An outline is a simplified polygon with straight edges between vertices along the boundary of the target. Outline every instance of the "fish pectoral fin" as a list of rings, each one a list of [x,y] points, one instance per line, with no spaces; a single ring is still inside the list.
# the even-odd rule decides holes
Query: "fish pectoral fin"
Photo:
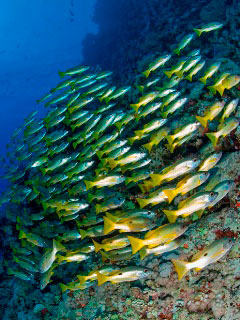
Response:
[[[193,269],[198,272],[202,270],[204,268],[198,268],[200,267]]]

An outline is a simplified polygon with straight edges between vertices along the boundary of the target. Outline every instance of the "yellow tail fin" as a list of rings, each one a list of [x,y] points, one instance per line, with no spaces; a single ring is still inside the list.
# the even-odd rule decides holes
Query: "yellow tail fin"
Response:
[[[106,217],[103,217],[104,221],[104,235],[105,235],[109,233],[114,230],[115,230],[115,222],[111,221],[108,217],[104,216]]]
[[[165,214],[167,216],[168,220],[170,223],[174,223],[176,221],[177,217],[176,213],[174,212],[176,211],[166,210],[162,210]]]
[[[148,201],[146,199],[138,198],[136,199],[141,209],[145,207],[147,204],[148,206]]]
[[[180,51],[181,53],[180,49],[175,49],[174,52],[178,55],[180,55]]]
[[[137,113],[140,106],[139,104],[130,104],[131,108],[132,107]]]
[[[92,239],[95,249],[96,254],[99,250],[103,249],[102,248],[102,245],[97,242],[96,241]]]
[[[129,176],[129,178],[126,178],[125,183],[127,185],[132,182],[132,180]]]
[[[143,135],[144,134],[142,130],[138,130],[133,132],[137,135],[135,136],[139,136],[140,140]]]
[[[19,235],[19,239],[27,238],[26,233],[22,230],[20,230]]]
[[[82,240],[88,236],[87,232],[85,230],[81,229],[79,229],[79,230],[81,237]]]
[[[97,273],[98,286],[100,286],[104,283],[108,281],[108,276],[106,276],[102,274],[97,271],[96,273]]]
[[[113,159],[109,159],[108,161],[111,169],[113,169],[117,166],[117,162]]]
[[[198,121],[199,121],[204,128],[206,128],[208,124],[208,117],[207,119],[204,115],[203,117],[199,116],[195,116],[195,117],[197,120]]]
[[[175,136],[173,135],[167,135],[166,138],[170,146],[174,141],[175,139]]]
[[[185,79],[190,81],[191,83],[192,81],[192,74],[190,74],[186,76]]]
[[[218,142],[219,136],[218,132],[213,133],[215,132],[211,133],[206,133],[206,135],[210,140],[212,143],[215,148]]]
[[[140,259],[143,260],[147,255],[147,251],[146,247],[142,247],[144,248],[140,249],[139,253],[140,255]]]
[[[109,260],[109,257],[107,253],[102,251],[101,249],[100,253],[102,256],[102,261],[105,262],[107,260]]]
[[[168,202],[171,203],[172,201],[176,196],[178,194],[178,190],[176,189],[174,190],[163,190],[163,191],[168,198]]]
[[[96,204],[95,209],[96,207],[96,214],[102,213],[101,212],[102,208],[101,204]]]
[[[170,70],[168,71],[164,71],[164,73],[168,78],[172,78],[171,77],[174,72]]]
[[[220,86],[222,85],[215,87],[216,88],[216,92],[217,90],[222,97],[223,94],[225,89],[224,86]]]
[[[143,85],[139,86],[141,85],[137,86],[138,89],[141,93],[144,89],[144,86]]]
[[[196,32],[197,36],[201,36],[202,32],[200,29],[194,28],[193,30]]]
[[[149,70],[147,70],[141,73],[146,77],[147,79],[148,77],[149,76],[151,71]]]
[[[156,186],[161,184],[163,180],[163,176],[160,174],[150,174],[151,179],[153,180],[153,184]]]
[[[77,275],[77,277],[79,281],[80,284],[84,284],[87,280],[87,276],[81,276]]]
[[[65,72],[63,72],[59,71],[58,73],[61,79],[62,78],[65,76]]]
[[[208,86],[207,88],[210,90],[212,94],[216,94],[216,90],[214,86]]]
[[[187,267],[188,262],[183,261],[174,259],[171,259],[172,263],[173,263],[176,270],[178,274],[178,279],[180,280],[186,275],[189,270]]]
[[[128,236],[128,238],[130,242],[132,249],[132,254],[134,254],[140,250],[140,249],[144,247],[144,240],[130,236]]]
[[[53,246],[56,250],[57,252],[60,251],[66,251],[66,248],[59,242],[54,239],[53,240]]]
[[[150,152],[149,153],[151,152],[153,146],[152,142],[149,142],[149,143],[141,145]]]
[[[62,283],[59,284],[59,285],[62,291],[62,293],[66,291],[67,289],[68,291],[68,287]]]
[[[207,81],[205,77],[201,77],[200,79],[199,77],[199,81],[205,84],[206,84],[206,80]]]
[[[97,151],[96,153],[99,159],[101,159],[104,154],[104,151]]]
[[[84,180],[84,182],[86,186],[86,190],[87,190],[91,189],[94,185],[95,184],[91,181]]]

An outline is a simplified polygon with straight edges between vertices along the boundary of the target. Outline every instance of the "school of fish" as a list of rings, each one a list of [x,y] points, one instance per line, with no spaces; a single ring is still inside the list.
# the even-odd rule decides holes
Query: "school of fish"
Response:
[[[57,269],[67,264],[83,262],[71,282],[60,284],[62,291],[85,289],[97,282],[101,285],[106,282],[117,283],[145,278],[151,275],[151,270],[138,265],[134,266],[130,260],[140,255],[141,260],[152,254],[159,255],[182,246],[183,236],[191,224],[191,216],[196,215],[200,218],[204,212],[216,205],[235,186],[232,180],[221,180],[215,171],[223,153],[217,150],[203,158],[201,154],[180,158],[174,156],[202,131],[215,148],[221,139],[233,132],[239,124],[239,119],[234,116],[238,106],[238,99],[222,97],[225,91],[230,90],[240,82],[240,76],[224,72],[220,74],[221,62],[215,61],[209,65],[198,48],[190,48],[198,36],[223,27],[222,23],[210,23],[187,34],[177,46],[173,53],[158,57],[145,68],[134,86],[115,87],[111,82],[111,72],[93,71],[87,66],[79,66],[58,73],[63,80],[54,88],[37,102],[46,104],[48,114],[42,119],[38,119],[36,110],[26,118],[23,125],[14,132],[9,148],[8,158],[3,160],[2,165],[6,171],[4,178],[9,179],[9,189],[1,196],[1,204],[5,204],[8,218],[15,222],[19,240],[11,244],[13,262],[9,262],[8,273],[26,281],[38,279],[42,290],[57,276]],[[229,251],[234,242],[232,238],[223,238],[214,241],[194,256],[190,262],[172,259],[180,280],[191,269],[199,270],[216,261]],[[188,99],[183,89],[178,90],[180,83],[187,82],[202,82],[213,99],[202,115],[195,114],[195,120],[178,127],[174,126],[175,121],[188,106]],[[151,155],[160,144],[164,145],[172,156],[172,161],[165,168],[155,169]],[[100,267],[86,272],[86,266],[90,258],[98,259]],[[219,122],[216,132],[205,132],[212,120]],[[137,99],[128,103],[133,91],[137,92]],[[178,195],[180,199],[176,207],[173,201]]]

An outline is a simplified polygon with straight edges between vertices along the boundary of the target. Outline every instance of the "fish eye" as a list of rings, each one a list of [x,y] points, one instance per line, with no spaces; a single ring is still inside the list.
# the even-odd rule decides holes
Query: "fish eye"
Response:
[[[204,255],[205,256],[209,255],[208,254],[207,251]]]
[[[211,191],[210,196],[214,196],[214,192],[212,192]]]
[[[194,162],[198,162],[196,161],[199,159],[195,158],[193,160]]]
[[[148,272],[148,269],[144,269],[144,272]]]
[[[151,213],[151,211],[149,211],[146,213],[150,215]]]
[[[122,275],[122,273],[119,273],[119,275]]]

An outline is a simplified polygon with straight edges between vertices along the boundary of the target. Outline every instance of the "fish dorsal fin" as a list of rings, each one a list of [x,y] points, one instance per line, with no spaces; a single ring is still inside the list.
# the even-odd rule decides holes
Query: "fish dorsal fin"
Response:
[[[191,260],[192,261],[193,261],[197,260],[203,256],[205,252],[207,252],[205,248],[202,249],[195,254],[193,256]]]
[[[180,202],[179,201],[178,208],[179,209],[183,208],[185,204],[186,204],[189,199],[188,197],[187,199],[183,200]]]
[[[144,239],[151,237],[156,231],[156,229],[152,230],[151,230],[146,233]],[[162,228],[168,224],[164,224],[166,225],[163,225],[159,228]]]

